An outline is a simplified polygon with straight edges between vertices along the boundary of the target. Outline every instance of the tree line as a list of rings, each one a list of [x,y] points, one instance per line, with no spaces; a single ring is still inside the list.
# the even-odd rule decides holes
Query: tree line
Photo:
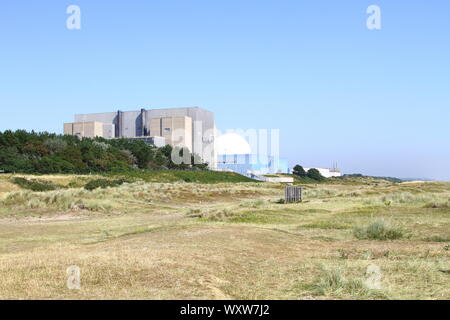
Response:
[[[172,148],[169,144],[161,148],[150,145],[140,139],[115,139],[109,140],[102,138],[79,138],[75,136],[54,134],[45,132],[44,133],[28,132],[23,130],[9,131],[0,132],[0,171],[23,173],[72,173],[77,174],[127,171],[137,169],[161,169],[204,170],[208,168],[208,164],[203,162],[198,155],[190,153],[191,163],[176,164],[171,160],[173,153],[181,154],[188,151],[178,148]]]

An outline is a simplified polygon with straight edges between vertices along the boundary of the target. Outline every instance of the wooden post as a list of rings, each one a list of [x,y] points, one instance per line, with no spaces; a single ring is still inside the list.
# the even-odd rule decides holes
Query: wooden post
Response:
[[[302,188],[299,186],[286,186],[285,189],[285,203],[289,203],[300,202],[302,201]]]

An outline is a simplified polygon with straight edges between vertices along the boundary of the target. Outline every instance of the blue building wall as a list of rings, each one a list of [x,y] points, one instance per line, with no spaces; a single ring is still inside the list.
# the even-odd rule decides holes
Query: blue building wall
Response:
[[[243,154],[239,155],[218,155],[217,162],[217,168],[222,169],[227,169],[239,173],[243,175],[247,175],[251,172],[259,174],[268,174],[285,173],[289,173],[288,164],[287,159],[277,158],[270,156],[262,156],[247,154]]]

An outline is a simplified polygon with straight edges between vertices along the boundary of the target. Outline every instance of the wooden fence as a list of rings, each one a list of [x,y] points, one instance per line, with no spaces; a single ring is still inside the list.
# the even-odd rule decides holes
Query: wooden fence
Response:
[[[286,203],[301,202],[302,200],[302,188],[299,186],[286,186],[285,189],[285,201]]]

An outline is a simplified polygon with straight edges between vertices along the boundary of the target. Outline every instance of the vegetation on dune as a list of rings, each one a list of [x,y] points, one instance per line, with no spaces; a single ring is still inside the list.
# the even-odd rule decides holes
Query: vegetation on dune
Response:
[[[27,209],[34,209],[39,211],[44,210],[74,211],[81,210],[86,210],[96,212],[104,212],[114,208],[117,204],[111,199],[106,199],[106,197],[93,194],[89,196],[89,191],[67,190],[57,190],[43,193],[23,192],[12,193],[0,203],[6,208]],[[33,212],[28,211],[27,214],[32,216]]]
[[[140,180],[148,182],[179,182],[181,181],[191,183],[200,183],[204,184],[217,183],[232,183],[253,182],[257,182],[256,180],[231,172],[200,171],[186,170],[136,170],[128,172],[107,174],[110,177],[120,177],[120,178],[138,181]]]
[[[35,179],[27,179],[20,177],[13,177],[11,180],[13,183],[24,189],[30,190],[38,192],[50,191],[55,190],[61,188],[61,186],[57,185],[45,180]]]
[[[111,187],[116,187],[128,182],[129,184],[130,180],[120,179],[115,180],[103,179],[96,179],[88,182],[84,187],[84,189],[91,191],[99,188],[103,189]]]
[[[359,239],[378,240],[391,240],[400,239],[405,237],[405,233],[402,229],[394,227],[389,225],[383,220],[378,220],[364,227],[359,227],[354,229],[354,233],[355,237]]]
[[[404,181],[400,179],[393,177],[382,177],[368,176],[360,174],[346,174],[344,175],[339,177],[335,177],[334,179],[341,180],[354,180],[355,178],[358,179],[366,179],[385,180],[390,182],[399,183]]]
[[[130,172],[95,175],[42,175],[37,178],[61,187],[54,191],[33,192],[10,182],[16,176],[0,175],[0,215],[7,219],[0,219],[1,242],[0,272],[6,276],[0,285],[1,298],[126,299],[342,299],[449,299],[449,211],[450,183],[395,183],[380,179],[356,178],[339,183],[335,180],[305,185],[305,202],[293,204],[279,204],[275,202],[283,195],[283,185],[264,183],[208,183],[222,176],[211,172],[135,170]],[[66,289],[66,268],[75,263],[83,272],[83,290],[75,292]],[[382,275],[379,289],[370,287],[368,267],[372,265],[378,266]],[[108,179],[108,185],[89,191],[83,188],[88,182]],[[122,179],[130,182],[110,187],[109,182]],[[198,183],[185,181],[197,177],[207,182]],[[30,269],[38,273],[38,277],[29,278]],[[27,180],[37,179],[33,176],[18,175]],[[361,240],[355,236],[355,229],[360,229]],[[168,286],[167,277],[175,280]]]
[[[153,208],[154,203],[164,203],[179,201],[184,204],[215,199],[232,199],[237,196],[259,194],[260,185],[255,183],[245,184],[228,183],[212,184],[192,184],[181,181],[166,183],[136,181],[117,179],[94,178],[88,181],[84,188],[62,188],[53,191],[41,192],[22,191],[9,193],[0,203],[0,213],[11,215],[32,215],[36,213],[40,213],[44,210],[66,212],[82,210],[105,212],[116,212],[122,210],[128,211],[132,209],[147,210]],[[240,186],[233,189],[233,185]]]
[[[332,269],[330,270],[323,270],[321,275],[314,284],[310,285],[313,295],[322,296],[341,296],[348,297],[371,298],[381,298],[383,297],[382,293],[375,290],[371,290],[364,284],[364,280],[362,278],[352,279],[347,279],[342,275],[342,271],[338,269]]]
[[[54,190],[76,188],[83,188],[86,190],[91,191],[99,188],[103,189],[117,187],[125,183],[145,182],[162,183],[177,183],[181,182],[190,183],[212,184],[227,183],[257,183],[257,181],[235,173],[225,172],[202,171],[180,170],[133,170],[133,171],[118,173],[108,173],[96,175],[82,175],[78,176],[62,175],[64,182],[59,181],[62,179],[52,179],[52,176],[44,176],[42,175],[37,178],[33,175],[27,176],[14,176],[4,175],[4,178],[24,190],[29,190],[37,192],[53,191]]]
[[[191,164],[175,164],[172,160],[172,154],[182,155],[186,151],[179,148],[173,148],[168,145],[162,148],[157,148],[137,139],[116,139],[108,140],[101,138],[86,138],[80,139],[74,136],[65,136],[47,133],[38,133],[19,130],[14,132],[10,131],[0,132],[0,169],[6,172],[47,174],[52,173],[82,173],[122,172],[137,169],[166,169],[183,170],[195,168],[200,170],[207,169],[207,164],[203,163],[196,154],[186,154],[184,158],[191,159]]]
[[[350,185],[368,185],[375,184],[397,183],[404,182],[400,179],[389,177],[378,177],[366,176],[359,174],[355,174],[345,175],[337,177],[326,178],[322,176],[322,178],[312,178],[306,174],[297,175],[293,171],[292,177],[294,178],[295,184],[332,184],[343,185],[341,184]]]
[[[318,181],[324,181],[325,179],[320,172],[316,169],[312,168],[313,169],[309,169],[306,175],[307,175],[308,178]]]

